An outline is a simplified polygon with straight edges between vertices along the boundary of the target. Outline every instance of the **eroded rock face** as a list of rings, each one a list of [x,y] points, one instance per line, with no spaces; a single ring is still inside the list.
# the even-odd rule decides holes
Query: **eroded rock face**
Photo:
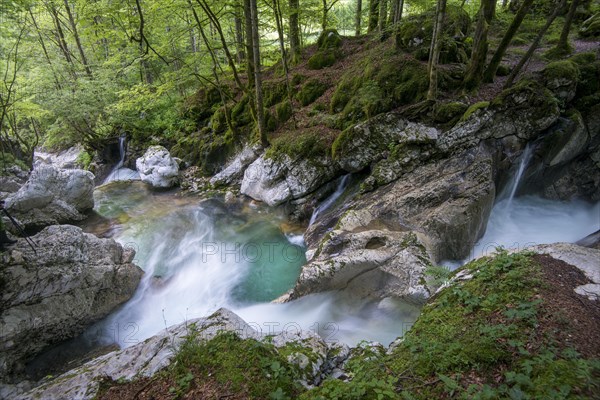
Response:
[[[215,186],[228,185],[237,181],[242,178],[245,170],[248,166],[258,158],[260,150],[257,148],[246,146],[222,171],[215,175],[210,179],[210,183]]]
[[[162,146],[150,146],[144,155],[136,160],[136,167],[140,175],[141,180],[157,188],[168,188],[174,186],[178,181],[179,166],[174,158],[170,154],[168,150]]]
[[[55,225],[46,228],[30,239],[36,244],[35,253],[25,240],[21,239],[7,251],[0,254],[0,283],[2,287],[0,301],[0,377],[19,371],[27,360],[48,346],[78,335],[91,323],[105,316],[117,306],[128,300],[133,294],[143,274],[142,270],[133,264],[134,251],[123,247],[112,239],[101,239],[83,232],[80,228],[68,225]]]
[[[338,173],[340,168],[328,157],[304,158],[295,160],[284,154],[276,160],[262,156],[248,166],[244,173],[244,177],[241,184],[241,193],[251,197],[256,200],[262,201],[271,206],[276,206],[290,200],[301,198],[314,191],[324,184],[332,180]]]
[[[414,232],[402,232],[375,229],[353,233],[341,230],[333,230],[324,238],[312,260],[304,267],[289,299],[297,298],[307,294],[330,290],[347,290],[360,297],[381,299],[390,296],[422,303],[429,297],[429,291],[421,279],[425,270],[429,264],[429,259],[422,244],[418,239]]]
[[[396,181],[357,198],[335,217],[324,218],[322,222],[332,228],[327,232],[316,226],[310,228],[305,238],[308,247],[307,256],[310,262],[304,267],[293,293],[292,297],[334,289],[347,289],[360,295],[381,298],[390,296],[424,300],[430,294],[424,284],[424,269],[432,263],[445,259],[461,259],[466,257],[476,240],[483,234],[495,198],[494,168],[492,154],[482,146],[464,152],[448,159],[434,161],[416,168],[413,172]]]
[[[550,91],[539,84],[534,82],[524,82],[504,91],[486,107],[480,109],[471,114],[467,119],[441,135],[437,143],[439,149],[445,152],[456,152],[475,146],[482,141],[490,138],[499,139],[512,136],[524,142],[532,140],[557,121],[561,112],[557,102]]]
[[[394,146],[413,147],[432,145],[438,137],[439,132],[434,128],[408,121],[395,113],[387,113],[373,118],[365,122],[348,129],[341,134],[334,144],[334,157],[343,169],[349,172],[358,172],[387,157]]]
[[[93,399],[99,388],[99,379],[104,378],[115,380],[129,380],[139,377],[150,377],[169,365],[172,359],[188,335],[194,330],[198,340],[211,340],[221,331],[234,332],[243,339],[249,338],[260,340],[264,338],[263,333],[256,330],[231,311],[223,308],[206,318],[198,318],[169,328],[137,345],[107,354],[91,361],[76,369],[70,371],[18,398],[23,399]],[[289,346],[297,350],[288,354],[288,361],[298,366],[302,375],[298,378],[306,384],[319,383],[325,368],[332,368],[328,358],[328,347],[321,338],[310,332],[284,332],[270,337],[270,341],[277,349]]]
[[[25,228],[38,229],[49,225],[86,219],[85,212],[93,208],[94,204],[93,194],[94,184],[94,175],[90,172],[79,169],[59,169],[51,165],[40,165],[34,169],[26,183],[15,193],[6,199],[6,208]]]
[[[45,152],[36,150],[34,153],[34,166],[45,165],[51,165],[60,169],[76,169],[81,167],[78,161],[80,157],[85,151],[84,147],[80,144],[77,145],[58,153]]]

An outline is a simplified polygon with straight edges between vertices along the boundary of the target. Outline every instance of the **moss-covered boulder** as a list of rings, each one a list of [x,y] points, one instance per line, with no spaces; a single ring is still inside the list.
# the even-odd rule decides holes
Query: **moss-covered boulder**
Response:
[[[579,76],[579,68],[577,64],[569,60],[562,61],[558,61],[547,64],[543,70],[542,74],[544,81],[544,85],[551,90],[555,97],[564,103],[571,101],[575,97]]]
[[[389,155],[390,151],[394,146],[407,145],[421,145],[430,144],[436,140],[438,135],[437,130],[420,124],[408,121],[395,113],[387,113],[345,130],[337,137],[332,146],[332,155],[344,170],[351,172],[361,171]]]
[[[585,52],[574,55],[568,59],[577,65],[579,70],[579,78],[575,98],[578,99],[595,94],[600,90],[600,60],[598,60],[595,52]]]
[[[318,98],[323,95],[328,88],[327,84],[324,83],[318,79],[312,78],[306,82],[296,94],[296,99],[304,106],[310,105]]]
[[[600,37],[600,13],[596,13],[582,23],[579,30],[579,35],[583,37]]]
[[[383,61],[380,54],[361,61],[354,69],[349,70],[342,76],[333,93],[330,105],[330,109],[332,113],[342,112],[343,129],[360,121],[390,110],[401,105],[411,104],[424,98],[428,87],[428,78],[425,64],[392,52]]]
[[[456,62],[463,63],[468,61],[468,55],[470,52],[470,46],[469,42],[465,40],[468,36],[471,25],[471,20],[467,12],[458,6],[448,5],[442,40],[442,47],[440,55],[440,61],[442,64]],[[416,59],[427,61],[432,37],[435,20],[435,7],[421,14],[413,15],[403,19],[400,24],[396,36],[396,45],[400,48],[407,51],[414,52]]]
[[[467,109],[469,107],[465,104],[460,102],[448,102],[437,105],[434,110],[434,115],[433,117],[435,122],[448,124],[451,125],[455,123],[460,119]]]
[[[474,146],[483,140],[491,138],[502,139],[510,138],[524,142],[534,139],[557,121],[560,115],[559,101],[555,98],[553,93],[539,82],[524,80],[511,88],[503,91],[488,104],[484,102],[473,105],[465,112],[460,123],[441,135],[437,144],[441,151],[459,151]]]
[[[340,35],[336,29],[325,29],[319,36],[317,42],[317,47],[321,50],[326,49],[330,49],[339,48],[342,43],[342,39]]]
[[[339,57],[339,51],[330,49],[325,49],[317,52],[309,58],[308,63],[308,68],[313,70],[317,70],[329,67],[335,64],[335,63]]]
[[[184,103],[183,108],[185,116],[197,121],[201,121],[210,117],[211,117],[215,110],[215,106],[221,102],[221,97],[218,88],[212,87],[208,88],[201,88],[193,95],[187,98]]]

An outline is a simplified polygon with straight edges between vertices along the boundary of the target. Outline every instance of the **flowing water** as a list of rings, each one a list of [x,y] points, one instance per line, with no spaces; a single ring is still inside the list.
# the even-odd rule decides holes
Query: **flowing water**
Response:
[[[230,308],[248,322],[265,333],[290,329],[317,331],[327,340],[356,344],[359,340],[376,340],[388,345],[413,323],[421,310],[418,306],[388,299],[376,303],[353,298],[341,293],[321,293],[283,304],[270,303],[292,288],[305,261],[302,233],[305,227],[290,225],[283,215],[263,207],[250,207],[250,203],[237,206],[227,206],[215,199],[184,198],[169,192],[153,192],[140,182],[115,182],[98,188],[95,193],[96,211],[111,222],[107,223],[92,222],[85,230],[111,236],[124,245],[134,247],[137,252],[135,261],[146,273],[133,298],[116,312],[90,329],[85,336],[99,346],[115,342],[124,347],[134,344],[157,333],[166,327],[209,314],[221,307]]]
[[[140,179],[139,173],[129,168],[123,167],[126,154],[126,137],[123,135],[119,137],[119,147],[120,157],[119,161],[104,181],[103,184],[106,184],[113,181],[117,181],[138,180]]]
[[[339,182],[336,189],[333,194],[332,194],[315,209],[310,219],[309,226],[313,224],[321,214],[332,206],[335,202],[343,193],[347,186],[350,177],[350,173],[339,178]]]

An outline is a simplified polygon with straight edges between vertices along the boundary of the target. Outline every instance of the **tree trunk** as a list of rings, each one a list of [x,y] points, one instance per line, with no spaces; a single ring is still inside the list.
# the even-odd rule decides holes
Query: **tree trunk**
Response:
[[[52,62],[50,58],[41,33],[39,27],[30,7],[28,11],[32,21],[33,25],[38,36],[38,39],[43,50],[44,55],[47,62],[52,72],[55,82],[56,88],[60,90],[61,86],[57,76]]]
[[[429,87],[427,95],[427,100],[436,100],[437,96],[437,84],[438,66],[439,56],[441,49],[441,40],[446,9],[446,0],[438,0],[436,12],[436,20],[434,32],[434,36],[432,38],[432,49],[429,66]]]
[[[259,38],[258,19],[257,0],[250,0],[251,24],[253,46],[252,47],[252,52],[254,60],[254,72],[256,96],[255,96],[258,131],[262,146],[267,147],[269,144],[266,132],[263,97],[260,52]]]
[[[387,17],[387,0],[379,0],[379,7],[378,28],[381,33],[382,32],[384,31],[386,27]]]
[[[519,10],[513,19],[502,40],[484,73],[484,82],[493,82],[497,69],[500,64],[507,49],[520,26],[529,9],[533,2],[533,0],[524,0],[524,1]]]
[[[503,88],[510,88],[513,84],[515,79],[518,75],[523,67],[531,57],[539,45],[541,40],[549,28],[564,6],[567,0],[561,0],[560,4],[554,9],[553,13],[549,16],[545,25],[538,34],[538,35],[530,46],[527,52],[523,55],[518,64],[514,67],[505,84]]]
[[[467,90],[474,90],[478,88],[481,82],[486,61],[488,48],[488,40],[487,40],[489,28],[495,13],[496,0],[482,0],[479,12],[479,16],[474,38],[474,42],[471,59],[465,76],[464,85]]]
[[[361,33],[362,11],[362,0],[357,0],[356,10],[355,19],[355,35],[360,37]]]
[[[570,48],[568,41],[568,37],[573,20],[575,13],[579,3],[579,0],[572,0],[572,2],[565,20],[559,41],[556,46],[556,47],[569,53]]]
[[[243,9],[238,1],[235,6],[235,11],[234,22],[235,26],[236,48],[236,57],[239,64],[243,63],[245,59],[244,38],[243,26],[242,17]]]
[[[77,27],[75,21],[71,12],[70,6],[68,0],[64,0],[65,9],[66,9],[68,17],[74,37],[78,48],[82,63],[87,74],[90,79],[93,79],[93,76],[83,49],[80,38],[78,34]]]
[[[72,61],[71,57],[64,35],[59,17],[54,5],[50,5],[50,11],[53,17],[54,24],[57,31],[57,37],[60,49],[67,62],[72,66]]]
[[[323,31],[325,31],[327,28],[327,15],[329,10],[328,9],[327,4],[327,0],[322,0],[322,4],[323,8],[322,13],[322,21],[321,25]]]
[[[369,6],[369,16],[368,33],[369,33],[377,29],[378,25],[379,11],[379,1],[381,0],[371,0]]]
[[[292,64],[296,64],[300,59],[301,52],[299,19],[299,0],[289,0],[289,30],[290,52],[290,60]]]
[[[251,7],[250,0],[244,0],[245,33],[245,42],[247,58],[246,59],[246,64],[248,84],[248,88],[250,89],[254,87],[254,73],[255,69],[254,65],[253,46],[252,20]],[[254,107],[251,108],[254,110]]]
[[[295,127],[296,123],[294,114],[293,103],[292,89],[290,84],[288,63],[284,40],[283,21],[282,22],[281,8],[279,2],[281,0],[273,0],[273,7],[275,15],[276,24],[278,35],[281,55],[281,59],[285,77],[288,100],[292,111],[292,117]]]

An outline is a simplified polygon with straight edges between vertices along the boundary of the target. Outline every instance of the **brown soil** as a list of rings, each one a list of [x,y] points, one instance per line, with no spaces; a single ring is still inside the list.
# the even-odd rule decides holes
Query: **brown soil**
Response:
[[[543,312],[540,321],[540,331],[555,337],[559,348],[572,347],[576,350],[585,358],[600,358],[600,302],[591,300],[574,292],[574,288],[590,282],[581,270],[560,260],[555,259],[547,255],[536,255],[533,259],[542,265],[542,276],[543,284],[539,294],[543,300],[542,307]]]
[[[177,392],[178,384],[171,379],[160,375],[152,378],[144,378],[128,383],[122,384],[118,384],[112,381],[106,381],[102,383],[102,388],[101,393],[96,399],[101,400],[169,400],[173,399],[190,400],[219,400],[223,399],[232,400],[242,400],[248,398],[248,394],[243,391],[235,392],[225,385],[220,384],[213,379],[206,379],[201,382],[196,378],[191,382],[188,391],[182,389],[181,394]]]

